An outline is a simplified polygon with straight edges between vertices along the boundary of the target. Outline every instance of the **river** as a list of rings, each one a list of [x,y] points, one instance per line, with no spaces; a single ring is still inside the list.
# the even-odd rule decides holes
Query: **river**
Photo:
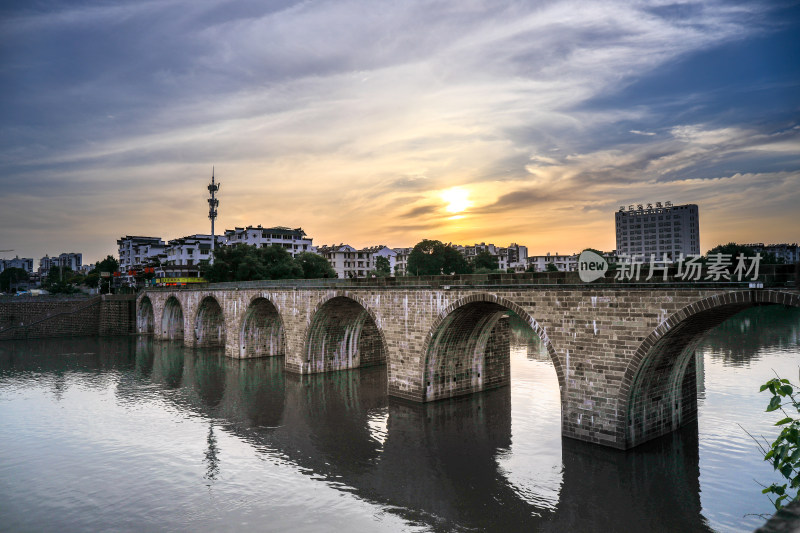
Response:
[[[461,399],[416,406],[386,397],[386,368],[376,367],[305,377],[283,372],[282,358],[232,360],[213,349],[193,349],[144,337],[70,338],[0,343],[0,531],[393,531],[753,531],[774,509],[759,485],[779,480],[745,431],[768,438],[778,433],[772,424],[781,416],[763,412],[769,398],[757,387],[777,373],[797,382],[800,359],[800,310],[776,307],[752,307],[709,333],[698,350],[701,363],[698,423],[625,453],[560,437],[560,398],[554,369],[526,325],[512,324],[511,386]]]

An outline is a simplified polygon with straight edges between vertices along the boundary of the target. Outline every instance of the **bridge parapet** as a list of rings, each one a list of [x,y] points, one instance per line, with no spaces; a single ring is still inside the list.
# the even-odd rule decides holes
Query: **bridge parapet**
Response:
[[[343,279],[337,278],[325,279],[269,280],[212,283],[199,288],[180,288],[184,290],[238,290],[280,288],[301,289],[363,289],[367,288],[448,289],[474,287],[495,287],[518,286],[580,288],[612,287],[618,289],[641,288],[683,288],[688,289],[711,288],[749,288],[750,281],[711,281],[707,280],[687,281],[680,277],[676,266],[669,268],[666,280],[656,279],[647,280],[647,272],[644,268],[639,280],[615,280],[615,270],[611,270],[603,277],[590,283],[582,283],[577,272],[490,273],[486,274],[476,274]],[[761,265],[757,279],[766,288],[780,288],[790,290],[797,287],[800,265],[771,265]],[[150,291],[174,291],[175,287],[146,289]]]

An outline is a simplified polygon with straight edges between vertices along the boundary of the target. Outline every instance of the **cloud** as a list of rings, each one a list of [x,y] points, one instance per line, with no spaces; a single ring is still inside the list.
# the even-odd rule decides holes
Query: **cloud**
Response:
[[[218,226],[252,224],[302,225],[315,239],[366,244],[382,238],[374,230],[383,227],[401,244],[412,244],[418,232],[439,230],[446,236],[498,234],[503,225],[514,230],[503,239],[536,239],[546,228],[548,210],[616,204],[621,184],[638,191],[685,178],[770,174],[797,169],[797,136],[767,124],[689,120],[697,100],[672,101],[681,111],[665,119],[647,105],[599,107],[591,103],[701,50],[768,34],[772,22],[765,4],[714,2],[654,3],[558,1],[527,3],[480,0],[462,3],[336,1],[264,3],[172,0],[165,2],[71,3],[65,7],[30,7],[8,13],[0,23],[0,113],[4,118],[0,154],[7,166],[0,182],[8,198],[37,197],[38,215],[57,224],[50,246],[59,246],[75,234],[71,226],[48,212],[56,207],[95,217],[106,213],[94,205],[115,205],[115,218],[84,243],[98,257],[113,251],[115,236],[134,232],[132,225],[166,238],[207,230],[202,187],[213,164],[224,181]],[[468,187],[476,204],[461,221],[442,220],[430,195],[454,186]],[[0,224],[26,231],[35,211],[0,209]]]

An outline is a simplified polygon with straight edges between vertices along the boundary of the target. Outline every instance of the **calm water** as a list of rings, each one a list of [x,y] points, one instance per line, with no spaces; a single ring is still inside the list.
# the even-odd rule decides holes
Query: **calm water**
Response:
[[[703,347],[704,377],[697,425],[625,453],[561,438],[557,381],[553,367],[519,329],[512,352],[512,386],[458,401],[413,406],[386,398],[386,370],[378,368],[302,377],[282,372],[282,359],[230,360],[211,350],[194,350],[141,338],[66,339],[0,343],[0,531],[411,531],[752,531],[772,508],[756,481],[767,484],[776,478],[740,425],[755,434],[773,435],[776,416],[762,412],[768,398],[757,387],[777,372],[796,380],[800,361],[800,312],[766,306],[739,315],[710,333]]]

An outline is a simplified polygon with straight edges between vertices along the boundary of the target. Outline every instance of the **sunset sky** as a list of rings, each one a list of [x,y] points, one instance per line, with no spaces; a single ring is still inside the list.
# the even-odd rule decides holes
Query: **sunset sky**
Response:
[[[126,235],[161,236],[164,240],[210,231],[206,198],[213,165],[221,185],[217,230],[249,225],[302,227],[316,244],[412,246],[424,237],[460,243],[526,244],[531,254],[614,248],[614,212],[622,205],[663,201],[700,205],[701,251],[723,242],[798,242],[800,232],[800,7],[797,2],[634,2],[379,1],[375,0],[250,2],[199,0],[104,2],[22,0],[0,4],[0,185],[0,241],[1,257],[39,257],[81,251],[87,263],[117,252],[116,239]]]

